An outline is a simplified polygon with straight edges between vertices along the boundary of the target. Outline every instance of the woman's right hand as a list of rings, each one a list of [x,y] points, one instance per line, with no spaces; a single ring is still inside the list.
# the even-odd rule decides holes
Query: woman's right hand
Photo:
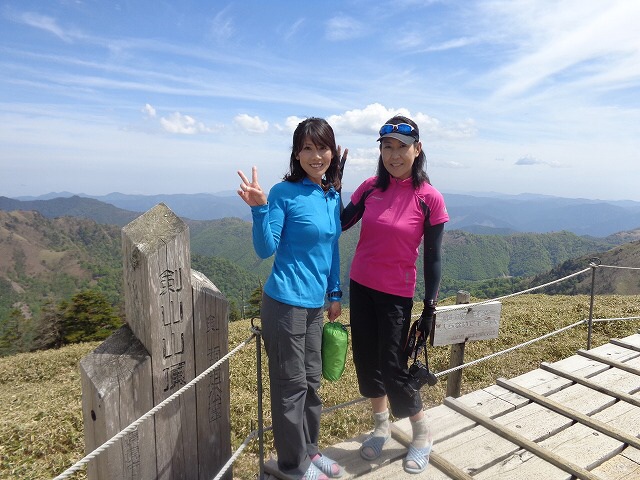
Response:
[[[267,204],[267,197],[259,185],[258,180],[257,168],[255,165],[252,169],[252,176],[251,183],[242,171],[237,172],[242,181],[240,188],[237,192],[240,197],[250,206],[258,206]]]

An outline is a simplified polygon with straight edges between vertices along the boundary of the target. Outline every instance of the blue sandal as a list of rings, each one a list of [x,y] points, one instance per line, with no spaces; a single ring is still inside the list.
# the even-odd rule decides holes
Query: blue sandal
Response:
[[[344,471],[342,467],[335,461],[330,458],[325,456],[319,453],[317,456],[311,459],[312,463],[323,473],[330,478],[339,478],[343,476]],[[335,465],[338,469],[333,470]]]
[[[305,474],[302,478],[301,480],[323,480],[327,478],[327,476],[312,463],[310,463],[308,468]]]
[[[376,459],[381,455],[384,444],[389,440],[390,436],[371,436],[364,441],[360,447],[359,451],[362,458],[368,461],[371,461]],[[373,454],[369,454],[365,453],[365,449],[372,449]]]
[[[411,474],[417,474],[423,472],[429,464],[429,456],[431,452],[433,443],[432,442],[424,448],[419,449],[410,444],[408,452],[403,462],[404,471]],[[409,462],[415,462],[416,467],[406,465]]]

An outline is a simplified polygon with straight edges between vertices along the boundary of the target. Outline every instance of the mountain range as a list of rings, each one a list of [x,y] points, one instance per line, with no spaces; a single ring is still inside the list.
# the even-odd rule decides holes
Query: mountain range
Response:
[[[120,229],[140,214],[91,198],[72,196],[53,198],[49,200],[20,200],[0,197],[0,311],[7,312],[13,304],[20,303],[36,309],[48,299],[67,296],[79,288],[98,287],[115,304],[119,300],[121,278]],[[640,252],[640,229],[622,231],[603,237],[579,235],[566,230],[543,233],[525,233],[486,227],[491,234],[480,234],[458,229],[446,229],[443,244],[443,277],[440,296],[450,296],[460,289],[468,289],[479,295],[495,296],[507,288],[516,288],[515,281],[540,275],[558,275],[570,269],[579,270],[588,265],[591,257],[605,255],[617,248],[625,252],[621,257],[618,253],[612,262],[628,261],[638,263],[634,251]],[[251,222],[240,218],[227,217],[213,220],[183,219],[190,227],[192,267],[208,276],[237,306],[244,304],[252,292],[268,275],[272,261],[259,259],[253,249],[251,237]],[[342,284],[348,297],[348,272],[359,234],[359,225],[342,234],[340,241]],[[609,281],[609,293],[620,293],[619,283]],[[420,298],[424,287],[420,274],[415,298]],[[619,205],[618,208],[634,208],[634,205]]]
[[[491,194],[463,194],[443,193],[451,219],[446,228],[450,230],[462,230],[472,233],[506,235],[518,232],[541,233],[567,231],[583,236],[604,237],[620,232],[634,230],[640,227],[640,202],[575,199],[531,194],[513,195]],[[249,209],[234,192],[214,194],[203,193],[197,194],[136,195],[116,193],[100,196],[59,192],[36,197],[0,198],[0,210],[35,210],[50,218],[67,215],[84,216],[102,223],[108,223],[122,226],[141,213],[162,202],[182,218],[202,221],[233,217],[247,220],[251,219]],[[350,197],[350,193],[344,192],[345,201]]]

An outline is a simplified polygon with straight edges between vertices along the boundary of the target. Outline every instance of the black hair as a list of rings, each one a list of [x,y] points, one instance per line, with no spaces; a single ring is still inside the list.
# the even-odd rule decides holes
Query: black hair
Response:
[[[419,188],[424,182],[431,184],[430,180],[426,171],[426,156],[423,148],[414,161],[411,172],[412,182],[414,189]],[[380,153],[378,161],[377,172],[377,180],[374,186],[384,191],[388,188],[392,177],[386,169],[382,160],[382,154]],[[401,123],[407,123],[418,129],[417,123],[407,117],[400,115],[396,115],[385,122],[385,124],[391,124],[395,125]]]
[[[336,142],[333,130],[326,120],[314,117],[310,117],[299,123],[293,134],[292,149],[290,159],[289,172],[284,175],[283,180],[293,182],[299,181],[306,177],[306,173],[302,167],[299,160],[296,158],[302,149],[306,138],[316,145],[323,145],[329,148],[332,153],[331,163],[324,176],[322,188],[327,190],[332,186],[339,192],[341,188],[341,181],[339,173],[339,161]]]

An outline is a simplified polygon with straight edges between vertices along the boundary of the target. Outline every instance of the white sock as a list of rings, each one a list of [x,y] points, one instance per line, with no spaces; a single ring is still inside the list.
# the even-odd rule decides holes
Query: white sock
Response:
[[[390,435],[389,411],[388,410],[378,413],[373,413],[375,425],[373,433],[373,436],[386,437]]]
[[[430,428],[428,424],[426,416],[424,416],[420,419],[415,421],[410,421],[412,427],[413,437],[412,443],[414,447],[419,449],[424,448],[431,442],[432,437]]]

